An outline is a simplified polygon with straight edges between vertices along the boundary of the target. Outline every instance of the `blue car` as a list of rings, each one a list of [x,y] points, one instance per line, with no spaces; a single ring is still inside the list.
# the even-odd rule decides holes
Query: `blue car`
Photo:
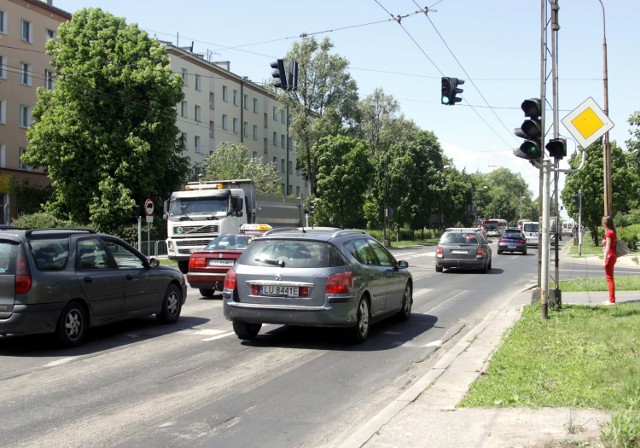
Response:
[[[499,240],[498,245],[498,254],[501,254],[505,252],[514,253],[520,253],[526,256],[527,252],[527,243],[525,235],[518,229],[507,229],[502,235]]]

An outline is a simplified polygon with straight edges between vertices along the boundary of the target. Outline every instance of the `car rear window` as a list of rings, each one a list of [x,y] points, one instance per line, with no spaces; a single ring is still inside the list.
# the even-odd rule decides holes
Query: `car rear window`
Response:
[[[246,234],[239,235],[229,234],[224,234],[217,237],[206,246],[204,250],[242,250],[246,248],[252,240],[256,238],[256,235]]]
[[[65,268],[67,264],[69,251],[69,241],[66,239],[35,239],[30,241],[31,252],[33,256],[37,269],[41,271],[50,271],[61,270]]]
[[[238,261],[239,264],[258,266],[276,265],[285,267],[314,268],[337,266],[341,266],[347,263],[341,255],[336,247],[328,243],[317,241],[283,240],[263,240],[259,239],[250,244]]]
[[[0,244],[0,275],[15,275],[15,261],[17,257],[17,251],[19,246],[17,243],[6,241],[2,241]]]
[[[480,237],[477,233],[473,232],[452,232],[450,233],[446,233],[441,237],[440,244],[478,244],[482,242]]]

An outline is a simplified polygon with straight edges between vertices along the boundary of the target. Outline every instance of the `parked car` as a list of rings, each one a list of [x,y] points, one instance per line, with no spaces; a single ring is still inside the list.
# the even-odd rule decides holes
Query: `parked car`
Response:
[[[507,252],[513,253],[514,252],[522,253],[523,255],[527,255],[527,247],[525,235],[517,228],[510,228],[505,230],[498,242],[498,246],[497,253],[500,254]]]
[[[125,242],[114,236],[86,230],[52,229],[16,229],[0,231],[0,335],[17,334],[54,333],[61,344],[68,347],[76,346],[82,343],[89,328],[126,319],[154,314],[161,323],[173,323],[177,321],[186,298],[186,285],[183,275],[176,269],[160,266],[158,260],[149,259]]]
[[[272,228],[266,224],[243,224],[238,233],[221,234],[200,250],[191,254],[189,260],[189,267],[187,275],[187,281],[191,287],[198,288],[203,297],[212,297],[215,291],[222,291],[225,275],[249,244],[256,238]]]
[[[362,342],[368,337],[371,324],[394,315],[405,321],[411,316],[413,280],[406,261],[399,261],[377,240],[363,231],[328,228],[273,229],[250,244],[226,275],[223,292],[223,308],[225,317],[233,322],[234,331],[240,339],[250,340],[256,337],[263,323],[326,327],[346,327],[353,341]]]
[[[487,272],[491,269],[492,255],[492,250],[482,233],[471,229],[466,229],[465,228],[448,230],[443,233],[436,248],[435,265],[435,270],[442,273],[445,268],[479,269],[483,272]]]

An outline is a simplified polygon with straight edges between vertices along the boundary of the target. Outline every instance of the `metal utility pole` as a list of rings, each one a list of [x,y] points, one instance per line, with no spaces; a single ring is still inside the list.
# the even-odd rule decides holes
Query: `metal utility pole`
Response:
[[[611,167],[611,149],[609,137],[609,131],[606,131],[604,138],[604,153],[603,157],[604,167],[604,215],[612,216],[612,190]],[[604,99],[604,112],[607,117],[609,113],[608,98],[608,71],[607,54],[606,31],[605,9],[602,0],[599,0],[602,8],[603,32],[603,77]]]

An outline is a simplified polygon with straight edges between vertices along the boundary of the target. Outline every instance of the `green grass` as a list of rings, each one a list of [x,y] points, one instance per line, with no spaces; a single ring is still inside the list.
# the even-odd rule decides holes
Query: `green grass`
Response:
[[[600,278],[585,278],[566,280],[560,280],[560,290],[564,292],[597,291],[607,291],[607,285],[604,275]],[[615,276],[615,285],[617,291],[621,291],[640,290],[640,275],[629,275],[621,276]]]
[[[550,311],[548,320],[542,321],[538,304],[526,306],[520,319],[506,336],[504,341],[492,358],[486,374],[472,385],[468,394],[458,406],[463,407],[555,407],[596,408],[612,412],[614,417],[603,433],[605,440],[636,440],[635,444],[609,444],[613,447],[636,446],[640,443],[640,303],[625,303],[614,307],[569,305],[558,311]]]

